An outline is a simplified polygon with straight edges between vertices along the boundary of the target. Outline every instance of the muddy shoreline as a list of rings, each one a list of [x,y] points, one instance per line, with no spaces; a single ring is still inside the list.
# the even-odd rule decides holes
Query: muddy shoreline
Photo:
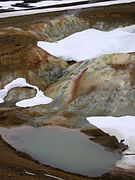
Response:
[[[102,177],[92,178],[86,177],[81,175],[69,173],[58,169],[57,168],[53,168],[49,166],[40,164],[38,161],[34,160],[28,155],[25,153],[19,152],[15,150],[15,149],[8,144],[0,137],[0,148],[1,152],[0,159],[0,180],[18,180],[16,179],[24,180],[28,179],[33,180],[42,180],[46,179],[47,180],[51,180],[59,178],[66,180],[72,180],[70,179],[77,180],[115,180],[120,179],[125,180],[134,179],[135,175],[132,171],[124,170],[123,170],[119,168],[115,168],[109,173],[104,174]],[[48,177],[48,175],[52,176],[53,177]]]
[[[30,179],[35,180],[42,179],[46,179],[48,180],[53,179],[57,179],[45,176],[44,174],[46,174],[54,176],[61,178],[71,179],[71,177],[76,180],[79,179],[89,179],[82,176],[71,174],[58,169],[53,168],[48,166],[45,166],[39,163],[35,160],[33,160],[30,156],[25,153],[22,153],[17,151],[12,147],[8,144],[0,137],[0,148],[1,152],[0,161],[0,179],[8,180],[12,179],[13,180],[22,179],[20,180]],[[36,175],[28,175],[27,172],[35,174]]]
[[[44,165],[33,159],[28,154],[21,152],[18,151],[2,139],[1,135],[0,138],[0,180],[18,180],[16,179],[25,180],[29,179],[32,180],[51,180],[59,178],[66,180],[72,180],[70,179],[77,180],[103,180],[126,179],[124,180],[134,179],[135,175],[132,171],[125,170],[118,168],[114,168],[107,173],[105,174],[101,177],[96,177],[92,178],[77,174],[66,172],[57,168],[54,168],[47,165]],[[90,130],[82,130],[81,132],[91,137],[93,141],[102,145],[106,149],[113,152],[117,151],[117,152],[121,153],[124,147],[123,144],[119,144],[115,137],[112,137],[107,135],[101,131],[96,129],[92,129]],[[0,108],[0,112],[1,114],[0,118],[1,120],[0,125],[1,127],[5,127],[20,126],[20,125],[26,123],[20,119],[17,119],[17,117],[15,114],[19,111],[11,108],[5,108],[7,107],[4,108]],[[45,176],[44,174],[51,176],[52,177]],[[53,178],[56,177],[58,178]]]

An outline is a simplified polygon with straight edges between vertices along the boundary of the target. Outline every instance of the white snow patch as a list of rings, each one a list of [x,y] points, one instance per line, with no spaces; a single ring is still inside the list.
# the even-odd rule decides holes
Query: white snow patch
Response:
[[[47,104],[51,102],[52,100],[52,99],[44,95],[42,91],[40,91],[38,87],[28,84],[24,78],[18,78],[14,80],[5,86],[4,89],[0,90],[0,103],[3,103],[4,101],[4,99],[7,95],[9,90],[13,89],[11,88],[20,87],[28,87],[36,89],[37,93],[35,97],[33,98],[28,99],[20,101],[16,103],[16,106],[23,107],[27,107],[43,104]]]
[[[35,97],[34,97],[30,99],[23,100],[19,102],[16,103],[16,106],[23,107],[28,107],[37,105],[42,104],[47,104],[51,102],[53,100],[51,98],[44,96],[44,95],[42,91],[38,91]]]
[[[111,136],[115,136],[118,140],[120,142],[121,140],[125,140],[122,142],[126,145],[128,145],[128,149],[123,153],[125,154],[121,161],[118,161],[115,165],[119,167],[131,169],[135,167],[135,155],[132,154],[135,154],[135,118],[134,116],[130,116],[116,117],[106,116],[108,117],[88,117],[87,119],[89,122]]]
[[[60,180],[64,180],[65,179],[59,178],[59,177],[48,174],[44,174],[44,176],[50,177],[54,179]]]
[[[33,176],[35,176],[37,174],[29,172],[25,170],[25,174]]]
[[[121,28],[118,28],[107,32],[94,29],[90,29],[82,31],[83,32],[78,32],[67,37],[57,42],[50,43],[50,42],[39,41],[36,45],[45,50],[54,56],[55,56],[64,60],[74,60],[79,61],[86,60],[100,56],[104,54],[120,53],[124,53],[135,52],[135,25],[125,27]]]
[[[30,6],[35,6],[36,8],[39,7],[43,7],[55,5],[60,5],[65,4],[65,5],[69,3],[82,2],[87,2],[90,0],[67,0],[65,1],[43,1],[35,3],[29,3]]]
[[[13,6],[11,5],[15,5],[17,3],[23,3],[23,1],[8,1],[6,2],[0,2],[0,6],[2,6],[2,9],[9,9],[20,10],[22,8]],[[24,7],[24,9],[25,9],[25,8]]]

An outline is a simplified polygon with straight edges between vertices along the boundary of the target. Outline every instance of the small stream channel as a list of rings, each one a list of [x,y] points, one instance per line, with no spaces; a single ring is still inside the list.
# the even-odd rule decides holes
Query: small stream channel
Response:
[[[90,140],[88,136],[82,133],[78,130],[59,127],[54,126],[38,127],[37,128],[28,126],[21,126],[23,127],[11,128],[10,129],[4,128],[0,128],[0,133],[5,141],[18,150],[22,152],[26,152],[28,154],[33,158],[44,164],[49,165],[53,167],[59,168],[68,172],[76,173],[86,175],[91,177],[95,177],[100,176],[106,172],[111,168],[115,167],[116,161],[121,159],[121,154],[117,153],[110,152],[104,149],[104,147]]]

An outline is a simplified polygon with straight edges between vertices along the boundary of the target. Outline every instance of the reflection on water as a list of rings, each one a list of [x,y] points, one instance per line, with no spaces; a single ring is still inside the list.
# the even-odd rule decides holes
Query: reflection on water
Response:
[[[50,165],[64,170],[69,172],[78,173],[89,176],[99,176],[106,172],[110,168],[114,167],[117,160],[121,159],[121,154],[109,152],[105,150],[104,151],[104,147],[89,140],[89,136],[85,135],[78,130],[69,129],[60,127],[40,127],[36,128],[32,127],[24,126],[23,127],[7,129],[5,128],[0,128],[0,133],[5,140],[14,147],[18,150],[27,153],[37,160],[44,164]]]

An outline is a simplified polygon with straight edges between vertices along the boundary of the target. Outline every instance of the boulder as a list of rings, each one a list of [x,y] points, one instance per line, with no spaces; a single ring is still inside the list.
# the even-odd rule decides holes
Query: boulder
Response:
[[[7,96],[6,96],[4,100],[6,105],[9,106],[14,106],[16,102],[20,101],[24,99],[28,99],[34,97],[36,94],[36,90],[31,88],[26,87],[24,88],[16,87],[18,88],[14,88],[9,91]]]

